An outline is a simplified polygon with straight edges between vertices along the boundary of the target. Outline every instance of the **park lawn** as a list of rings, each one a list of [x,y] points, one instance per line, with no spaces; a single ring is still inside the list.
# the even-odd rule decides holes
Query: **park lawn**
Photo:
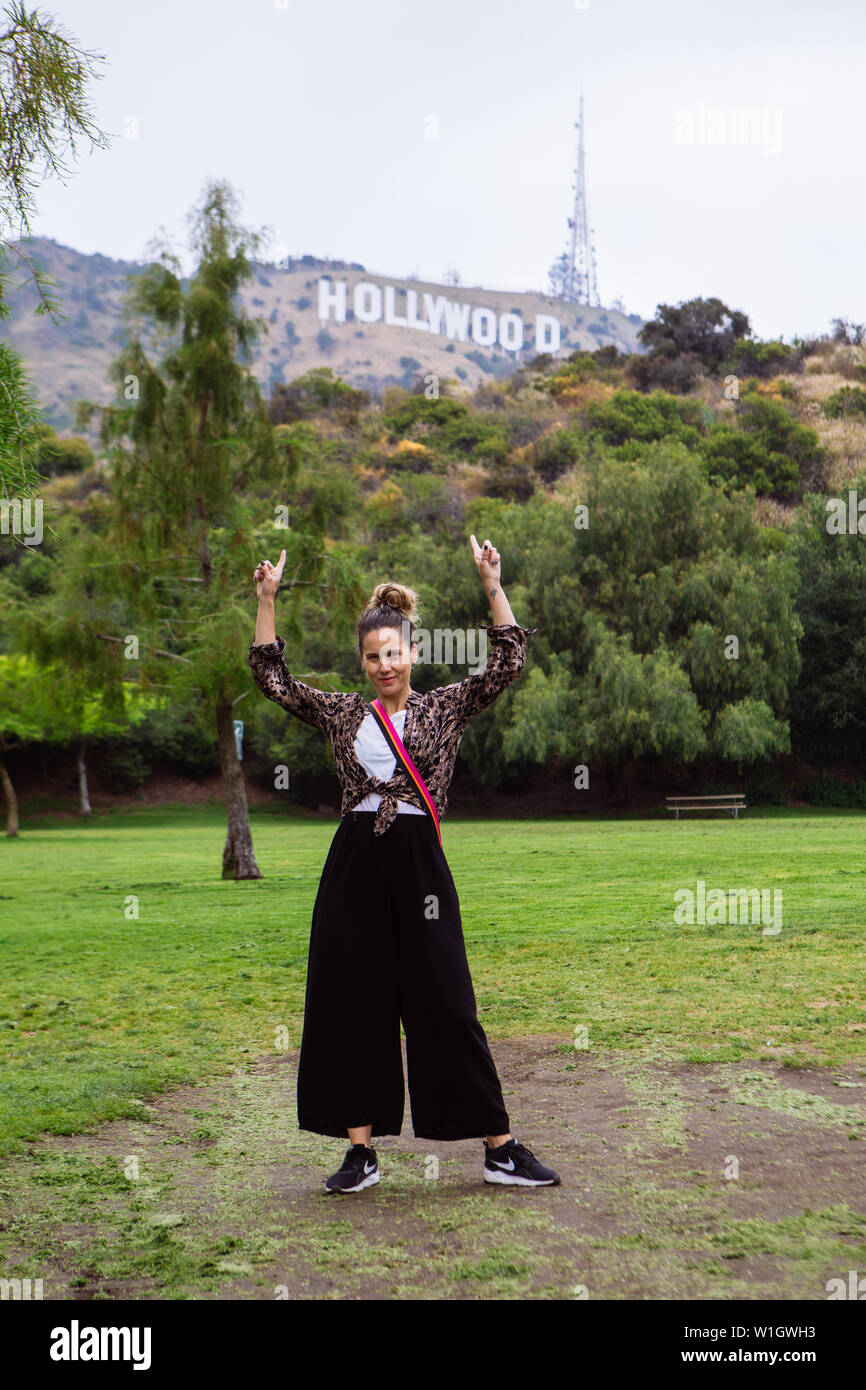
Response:
[[[762,813],[752,810],[743,819],[444,821],[443,841],[461,900],[464,929],[482,1022],[491,1040],[560,1033],[564,1051],[583,1045],[597,1057],[612,1049],[657,1050],[685,1062],[733,1062],[747,1057],[830,1067],[863,1056],[866,1027],[862,980],[866,823],[861,813]],[[96,814],[89,825],[57,820],[26,823],[20,837],[0,846],[0,1152],[20,1149],[44,1132],[71,1135],[112,1119],[138,1117],[142,1099],[168,1087],[225,1074],[248,1060],[300,1045],[310,914],[335,823],[253,812],[254,841],[264,879],[236,884],[219,878],[224,822],[222,808],[213,806]],[[687,926],[674,922],[675,893],[701,879],[711,888],[783,890],[783,926],[779,935],[764,935],[760,923]]]

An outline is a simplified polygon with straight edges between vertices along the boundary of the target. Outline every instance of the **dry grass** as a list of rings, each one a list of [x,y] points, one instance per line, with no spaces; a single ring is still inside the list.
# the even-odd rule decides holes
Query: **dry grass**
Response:
[[[758,497],[755,502],[755,515],[762,528],[771,526],[784,530],[789,530],[793,527],[796,517],[796,509],[792,506],[783,504],[770,497]]]

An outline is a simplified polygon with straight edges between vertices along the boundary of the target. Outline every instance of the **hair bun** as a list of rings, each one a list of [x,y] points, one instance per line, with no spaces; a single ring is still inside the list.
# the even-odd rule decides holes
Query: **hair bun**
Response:
[[[419,596],[415,590],[394,582],[386,581],[377,585],[367,602],[358,622],[358,644],[363,666],[364,662],[363,644],[366,633],[381,628],[399,628],[402,640],[415,641],[414,625],[418,618],[417,603]],[[404,626],[408,622],[408,634]]]
[[[387,581],[377,585],[366,606],[365,612],[384,607],[390,608],[411,622],[416,621],[418,616],[416,607],[418,598],[416,591],[394,582]]]

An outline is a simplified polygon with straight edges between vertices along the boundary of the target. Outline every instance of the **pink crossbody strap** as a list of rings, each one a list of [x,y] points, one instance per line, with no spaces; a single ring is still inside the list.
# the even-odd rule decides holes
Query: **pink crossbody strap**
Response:
[[[422,796],[426,810],[432,821],[441,847],[441,834],[438,816],[434,802],[420,773],[406,750],[396,729],[379,701],[375,699],[369,706],[382,731],[394,753],[400,760]]]

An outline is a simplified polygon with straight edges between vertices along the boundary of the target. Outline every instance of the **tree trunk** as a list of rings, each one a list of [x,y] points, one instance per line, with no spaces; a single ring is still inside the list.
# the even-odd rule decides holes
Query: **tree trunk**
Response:
[[[220,761],[225,791],[227,814],[227,835],[223,853],[222,878],[239,880],[261,878],[262,874],[255,859],[249,822],[248,807],[244,778],[235,738],[233,704],[229,699],[220,703],[217,708],[217,725]]]
[[[7,823],[6,836],[15,838],[19,832],[18,799],[4,762],[0,758],[0,783],[2,787],[7,805]]]
[[[85,757],[85,745],[83,741],[79,746],[77,757],[77,761],[80,807],[81,816],[87,817],[91,815],[91,804],[89,798],[87,771]]]

